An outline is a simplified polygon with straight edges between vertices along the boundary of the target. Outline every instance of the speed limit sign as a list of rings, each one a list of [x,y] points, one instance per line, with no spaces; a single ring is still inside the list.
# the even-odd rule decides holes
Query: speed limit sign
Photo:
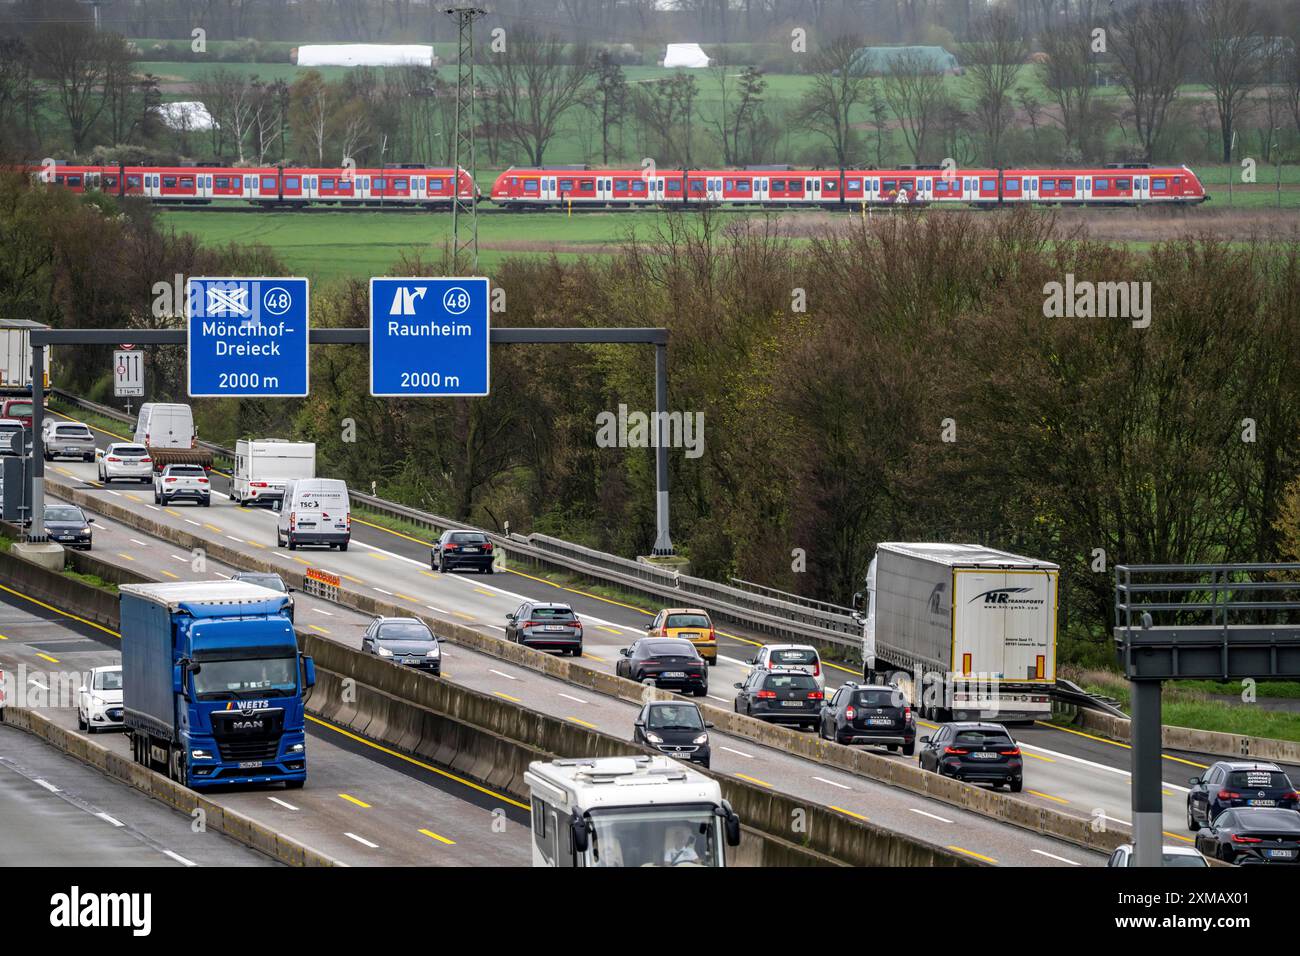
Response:
[[[114,393],[116,397],[142,397],[144,393],[143,372],[143,356],[141,352],[132,350],[116,350],[114,354],[113,364],[114,378]]]

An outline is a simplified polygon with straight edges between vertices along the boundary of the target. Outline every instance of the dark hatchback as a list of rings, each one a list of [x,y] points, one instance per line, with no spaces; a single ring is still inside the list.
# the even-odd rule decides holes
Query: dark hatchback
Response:
[[[368,628],[362,640],[362,651],[404,665],[416,667],[440,677],[442,659],[439,644],[427,625],[415,618],[377,618]]]
[[[818,724],[824,696],[814,677],[802,671],[766,670],[755,668],[744,681],[735,685],[739,690],[734,703],[735,712],[773,723],[793,724],[813,730]]]
[[[563,653],[580,657],[583,652],[583,624],[569,605],[556,603],[526,602],[506,616],[507,622],[505,632],[506,640],[532,648],[548,650],[559,650]]]
[[[286,586],[279,574],[266,572],[236,572],[231,575],[231,580],[241,581],[264,587],[286,594],[288,598],[288,602],[284,611],[292,622],[295,618],[295,601],[292,595],[293,589]]]
[[[1247,761],[1218,761],[1210,766],[1203,776],[1191,778],[1187,801],[1187,827],[1194,832],[1216,819],[1224,810],[1241,807],[1297,809],[1300,798],[1288,776],[1276,764]]]
[[[822,707],[819,728],[819,737],[848,745],[885,745],[892,753],[901,750],[905,756],[912,756],[915,750],[916,734],[915,717],[901,690],[893,686],[861,685],[851,682],[841,686]]]
[[[431,569],[443,573],[460,568],[468,568],[484,573],[493,573],[494,547],[483,532],[453,530],[444,532],[431,548],[430,557]]]
[[[656,687],[702,696],[706,696],[708,688],[707,665],[690,640],[665,638],[645,638],[634,642],[629,648],[622,648],[615,669],[617,675],[639,682],[652,681]]]
[[[44,527],[49,539],[76,549],[90,550],[92,546],[92,519],[88,518],[78,506],[47,505],[44,510]]]
[[[921,769],[973,783],[991,783],[996,788],[1007,784],[1012,792],[1021,792],[1023,784],[1023,763],[1020,749],[1001,724],[974,722],[960,722],[943,725],[932,737],[922,737],[918,763]]]
[[[692,702],[656,701],[647,704],[637,717],[634,726],[634,741],[666,755],[700,764],[707,768],[710,763],[710,751],[708,731],[713,725],[704,721],[697,706]]]
[[[1205,855],[1226,862],[1240,864],[1300,864],[1300,814],[1293,810],[1270,808],[1235,808],[1224,811],[1210,824],[1196,834],[1196,848]]]

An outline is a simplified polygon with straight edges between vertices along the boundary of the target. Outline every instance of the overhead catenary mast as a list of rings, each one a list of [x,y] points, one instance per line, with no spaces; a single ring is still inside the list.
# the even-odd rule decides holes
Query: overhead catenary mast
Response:
[[[475,131],[473,102],[474,94],[474,73],[473,22],[485,15],[486,11],[475,7],[453,7],[444,9],[446,14],[455,18],[458,26],[457,78],[453,161],[455,180],[452,192],[452,239],[453,269],[458,269],[462,253],[468,253],[473,273],[478,271],[478,247],[476,202],[477,196],[473,195],[467,201],[460,196],[459,172],[462,167],[468,172],[472,191],[476,173],[474,145]],[[461,217],[469,217],[468,235],[462,240],[460,233]]]

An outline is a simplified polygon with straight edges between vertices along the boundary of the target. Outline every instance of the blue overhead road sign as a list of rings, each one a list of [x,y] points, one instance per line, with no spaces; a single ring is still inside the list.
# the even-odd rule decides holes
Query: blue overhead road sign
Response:
[[[309,333],[309,290],[306,278],[205,277],[188,279],[186,292],[188,340],[188,392],[191,397],[300,397],[308,395]]]
[[[382,397],[430,396],[449,397],[485,396],[489,391],[489,283],[486,277],[446,278],[372,278],[370,289],[370,394]]]

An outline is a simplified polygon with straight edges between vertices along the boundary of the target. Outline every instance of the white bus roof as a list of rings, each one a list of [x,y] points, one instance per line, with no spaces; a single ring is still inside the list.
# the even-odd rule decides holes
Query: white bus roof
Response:
[[[877,548],[952,567],[983,566],[1059,570],[1059,566],[1053,563],[974,544],[890,542],[878,544]]]
[[[721,790],[716,781],[668,757],[631,757],[579,758],[531,763],[524,778],[535,791],[561,808],[588,810],[604,807],[617,807],[701,803],[721,805]]]

